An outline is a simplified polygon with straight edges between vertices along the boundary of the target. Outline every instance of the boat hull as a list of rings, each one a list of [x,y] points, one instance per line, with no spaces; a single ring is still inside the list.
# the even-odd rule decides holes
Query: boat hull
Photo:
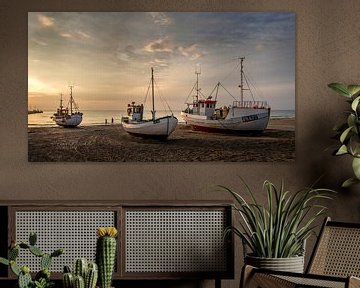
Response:
[[[132,121],[124,122],[123,120],[122,125],[124,130],[131,135],[140,137],[145,138],[153,138],[166,139],[175,129],[178,122],[177,118],[173,116],[168,116],[159,118],[154,121],[151,120],[147,121],[138,121],[140,122]]]
[[[71,115],[63,116],[54,116],[54,120],[57,125],[64,127],[69,127],[69,128],[78,126],[82,121],[82,114],[78,113],[80,114],[74,114],[70,116]]]
[[[219,119],[198,115],[188,114],[190,113],[181,112],[182,119],[195,130],[199,130],[209,132],[261,132],[265,130],[268,124],[270,116],[270,108],[241,108],[233,107],[229,112],[226,118],[224,119],[219,118]]]

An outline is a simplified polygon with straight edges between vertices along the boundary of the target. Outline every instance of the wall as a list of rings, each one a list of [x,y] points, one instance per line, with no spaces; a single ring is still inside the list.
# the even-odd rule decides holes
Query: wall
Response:
[[[331,138],[333,126],[341,120],[346,106],[343,99],[328,89],[327,84],[331,82],[360,83],[360,23],[357,19],[360,12],[359,0],[274,0],[172,1],[137,1],[92,0],[86,1],[10,1],[0,0],[0,98],[0,200],[16,200],[37,199],[41,200],[62,199],[68,200],[81,199],[131,200],[135,199],[192,200],[224,199],[228,196],[215,191],[209,184],[223,184],[236,189],[239,185],[238,176],[242,176],[257,192],[257,196],[264,200],[265,196],[261,189],[262,182],[267,178],[279,184],[283,178],[288,189],[295,190],[310,184],[324,173],[320,185],[339,190],[338,198],[330,204],[329,215],[338,220],[360,222],[360,207],[359,186],[348,190],[339,189],[341,182],[351,174],[350,163],[346,157],[334,158],[326,148],[335,143]],[[296,13],[296,161],[292,163],[210,163],[158,163],[154,164],[104,163],[27,163],[27,11],[172,11],[291,11]],[[237,287],[239,278],[238,272],[235,281],[226,281],[224,287]],[[236,270],[241,270],[241,254],[237,252]],[[212,286],[206,282],[203,286]]]

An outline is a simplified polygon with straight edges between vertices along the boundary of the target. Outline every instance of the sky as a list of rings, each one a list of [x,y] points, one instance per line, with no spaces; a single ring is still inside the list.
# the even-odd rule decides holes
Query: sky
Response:
[[[28,12],[28,103],[29,107],[55,111],[59,103],[60,92],[67,100],[69,95],[69,85],[74,85],[73,94],[81,110],[124,110],[129,102],[145,102],[150,107],[150,97],[146,97],[151,74],[151,67],[154,67],[156,110],[163,110],[169,105],[172,110],[177,111],[185,108],[185,102],[192,99],[190,92],[196,80],[195,71],[202,72],[199,76],[199,86],[204,96],[209,96],[216,84],[220,81],[233,97],[239,99],[240,92],[238,87],[240,83],[239,58],[244,57],[244,71],[248,81],[254,85],[253,92],[256,100],[265,100],[276,110],[295,109],[295,13],[225,12],[88,12]],[[224,90],[219,89],[218,98],[219,105],[230,105],[234,99]],[[251,100],[250,93],[245,93],[245,100]]]

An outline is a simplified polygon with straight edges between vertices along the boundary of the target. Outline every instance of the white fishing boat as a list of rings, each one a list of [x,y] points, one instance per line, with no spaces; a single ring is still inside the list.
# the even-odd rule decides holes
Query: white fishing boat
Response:
[[[138,136],[144,138],[151,138],[166,139],[175,129],[178,122],[177,118],[172,114],[164,117],[156,118],[155,104],[154,87],[154,72],[152,67],[151,70],[151,77],[152,99],[152,118],[147,120],[143,119],[144,113],[144,104],[137,104],[134,102],[128,104],[127,111],[128,117],[122,117],[121,121],[124,130],[130,134],[134,136]]]
[[[198,130],[210,132],[261,132],[265,130],[269,121],[271,108],[266,101],[244,101],[244,90],[250,90],[249,84],[245,89],[244,80],[245,79],[247,83],[243,69],[243,62],[245,58],[239,57],[241,70],[240,72],[241,82],[239,86],[240,90],[240,102],[233,97],[235,99],[230,105],[222,107],[217,107],[217,99],[219,87],[223,87],[225,91],[231,95],[225,87],[219,82],[215,87],[209,97],[201,98],[201,94],[198,83],[198,77],[201,72],[197,71],[196,70],[197,80],[190,94],[195,90],[196,90],[193,101],[187,104],[187,108],[181,112],[181,116],[186,123],[191,126],[193,130]],[[216,91],[215,98],[211,95]]]
[[[65,127],[75,127],[79,125],[82,121],[82,115],[84,114],[78,111],[78,106],[74,100],[72,92],[73,86],[69,86],[70,88],[70,96],[68,104],[66,108],[63,105],[62,93],[60,96],[60,105],[56,113],[53,114],[52,119],[57,125]]]

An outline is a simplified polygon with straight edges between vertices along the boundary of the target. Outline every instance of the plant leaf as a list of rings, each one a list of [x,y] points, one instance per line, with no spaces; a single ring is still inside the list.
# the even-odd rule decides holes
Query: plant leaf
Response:
[[[353,127],[349,127],[341,134],[340,139],[341,143],[345,143],[344,142],[347,138],[348,134],[349,134]]]
[[[9,260],[5,258],[1,257],[0,258],[0,263],[5,265],[9,265]]]
[[[359,96],[357,97],[353,100],[353,101],[351,105],[352,110],[355,111],[356,111],[357,108],[359,104],[360,98],[360,96]]]
[[[359,136],[355,134],[356,135],[351,136],[350,140],[348,144],[348,149],[352,156],[353,155],[355,157],[360,157],[360,140]]]
[[[354,96],[358,94],[360,91],[360,85],[356,85],[352,84],[354,85],[348,85],[347,87],[348,93],[349,91],[350,96]]]
[[[356,177],[356,178],[360,180],[360,158],[354,157],[352,164],[352,166],[354,173]]]
[[[343,145],[337,150],[336,155],[343,155],[348,153],[348,150],[346,145]]]
[[[350,178],[343,182],[342,186],[343,188],[347,188],[353,185],[358,184],[360,183],[360,180],[355,177],[351,177],[353,178]]]
[[[339,83],[332,83],[328,84],[328,87],[332,89],[343,96],[350,98],[351,96],[351,95],[348,90],[348,87],[346,85]]]

